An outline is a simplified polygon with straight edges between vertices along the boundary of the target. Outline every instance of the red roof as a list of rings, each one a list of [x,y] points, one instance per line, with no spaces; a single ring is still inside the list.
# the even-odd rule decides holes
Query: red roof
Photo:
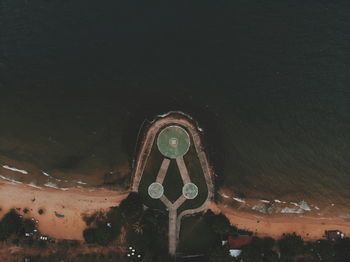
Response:
[[[244,246],[250,244],[253,238],[252,236],[243,235],[235,238],[231,236],[228,237],[228,240],[230,249],[239,249]]]

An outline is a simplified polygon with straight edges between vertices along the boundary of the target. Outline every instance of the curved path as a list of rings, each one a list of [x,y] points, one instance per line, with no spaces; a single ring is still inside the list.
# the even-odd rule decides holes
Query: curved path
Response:
[[[201,206],[195,209],[186,210],[177,215],[177,208],[187,199],[182,195],[175,203],[171,203],[164,195],[159,199],[166,205],[169,211],[169,253],[173,255],[176,253],[176,248],[179,237],[181,220],[185,215],[189,215],[206,210],[207,210],[214,193],[213,177],[213,173],[208,163],[197,127],[190,119],[183,115],[176,113],[170,113],[164,117],[156,120],[152,124],[149,128],[142,142],[139,153],[137,157],[132,179],[132,191],[137,192],[145,166],[155,140],[157,133],[163,128],[171,124],[174,125],[179,125],[185,127],[192,137],[197,154],[202,167],[208,189],[208,193],[207,198]],[[187,169],[182,157],[177,157],[176,161],[180,171],[181,176],[185,184],[190,181]],[[169,164],[164,160],[157,177],[157,182],[164,180],[164,177]]]

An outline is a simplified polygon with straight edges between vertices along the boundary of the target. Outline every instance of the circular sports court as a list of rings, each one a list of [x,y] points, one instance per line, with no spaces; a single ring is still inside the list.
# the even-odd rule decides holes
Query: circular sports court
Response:
[[[162,154],[166,157],[174,159],[180,157],[181,157],[186,154],[189,148],[190,144],[190,139],[188,134],[185,129],[179,126],[168,126],[161,131],[158,136],[157,143],[158,148]]]
[[[152,183],[148,188],[148,193],[150,197],[154,199],[160,199],[164,192],[164,188],[163,188],[162,184],[155,182],[156,183]]]
[[[186,199],[193,199],[197,197],[198,193],[198,188],[195,184],[191,183],[188,183],[184,185],[183,188],[182,192]]]

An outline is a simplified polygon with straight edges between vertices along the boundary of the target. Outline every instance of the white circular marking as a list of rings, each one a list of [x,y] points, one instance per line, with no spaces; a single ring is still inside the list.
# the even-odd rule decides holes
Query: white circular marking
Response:
[[[183,194],[186,199],[193,199],[197,197],[198,193],[198,188],[195,184],[191,183],[188,183],[184,185],[182,191]]]
[[[178,139],[176,138],[170,138],[169,140],[169,144],[174,147],[176,147],[178,144]]]
[[[153,183],[148,187],[148,193],[150,197],[154,199],[158,199],[161,198],[161,197],[164,193],[164,189],[162,185],[163,184],[161,184],[157,182]]]

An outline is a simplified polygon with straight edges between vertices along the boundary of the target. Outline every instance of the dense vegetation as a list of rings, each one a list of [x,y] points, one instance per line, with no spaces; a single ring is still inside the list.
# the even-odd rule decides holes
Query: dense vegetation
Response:
[[[128,261],[161,262],[174,261],[168,255],[168,213],[161,210],[143,208],[142,201],[136,193],[132,193],[117,207],[113,207],[106,213],[98,212],[84,218],[88,228],[83,232],[86,243],[108,246],[119,238],[121,231],[126,232],[123,239],[140,257],[129,258],[124,254],[116,252],[110,252],[81,254],[77,253],[72,256],[68,251],[79,247],[80,242],[64,240],[53,243],[41,241],[36,237],[24,237],[25,232],[33,232],[36,226],[35,222],[29,219],[24,219],[13,210],[6,214],[0,222],[0,241],[10,241],[14,246],[28,246],[38,248],[44,248],[54,246],[56,251],[47,256],[32,256],[33,261],[55,261],[59,259],[74,259],[71,261]],[[336,262],[350,262],[350,238],[335,241],[321,240],[314,242],[304,242],[302,238],[296,234],[283,234],[279,240],[268,238],[253,237],[252,242],[242,248],[242,254],[236,259],[229,256],[229,247],[222,244],[222,240],[227,240],[227,236],[252,235],[252,232],[241,230],[231,225],[228,219],[222,214],[215,214],[209,209],[206,213],[184,218],[181,229],[177,261],[228,262],[233,261],[256,262],[315,262],[319,261]]]
[[[11,237],[24,237],[25,232],[34,232],[32,231],[36,228],[35,222],[30,219],[23,219],[19,214],[18,215],[14,209],[11,209],[8,213],[4,215],[4,216],[0,222],[0,241],[4,241],[10,238]]]
[[[95,261],[102,262],[129,262],[124,256],[117,252],[110,252],[107,254],[92,253],[86,254],[79,254],[75,256],[72,259],[74,260],[69,260],[65,254],[58,253],[47,256],[36,256],[32,257],[32,261],[35,262],[44,262],[59,261],[64,260],[64,261],[85,262],[97,262]]]
[[[86,223],[91,226],[84,230],[83,234],[85,241],[89,244],[98,244],[104,246],[106,246],[118,238],[121,229],[122,221],[122,216],[120,211],[118,207],[112,207],[107,214],[101,213],[103,212],[98,212],[89,217],[85,217]]]
[[[226,240],[228,236],[252,235],[252,232],[241,230],[231,225],[228,219],[222,214],[215,214],[210,210],[205,213],[189,217],[183,219],[180,236],[177,261],[227,262],[232,261],[257,262],[272,262],[276,261],[287,262],[300,262],[307,261],[314,262],[318,261],[341,262],[350,261],[350,239],[345,239],[335,242],[325,240],[321,240],[314,242],[304,242],[302,238],[294,233],[292,234],[283,234],[278,241],[268,237],[264,238],[254,237],[251,243],[242,248],[242,253],[239,257],[235,259],[229,256],[228,246],[222,246],[222,240]],[[118,213],[116,222],[125,227],[127,244],[135,249],[138,254],[142,254],[142,258],[138,260],[128,260],[131,261],[150,261],[155,262],[160,261],[164,262],[173,260],[168,255],[168,213],[162,210],[150,209],[143,210],[142,201],[136,193],[131,193],[121,204],[119,208],[115,208],[114,212]],[[87,242],[92,242],[99,243],[97,239],[90,241],[87,234],[86,236]],[[193,256],[200,255],[196,260],[192,257],[186,260],[189,255]],[[91,224],[98,224],[95,216]],[[98,226],[95,230],[99,231]],[[89,232],[88,228],[85,233]],[[103,234],[102,228],[100,233]]]

